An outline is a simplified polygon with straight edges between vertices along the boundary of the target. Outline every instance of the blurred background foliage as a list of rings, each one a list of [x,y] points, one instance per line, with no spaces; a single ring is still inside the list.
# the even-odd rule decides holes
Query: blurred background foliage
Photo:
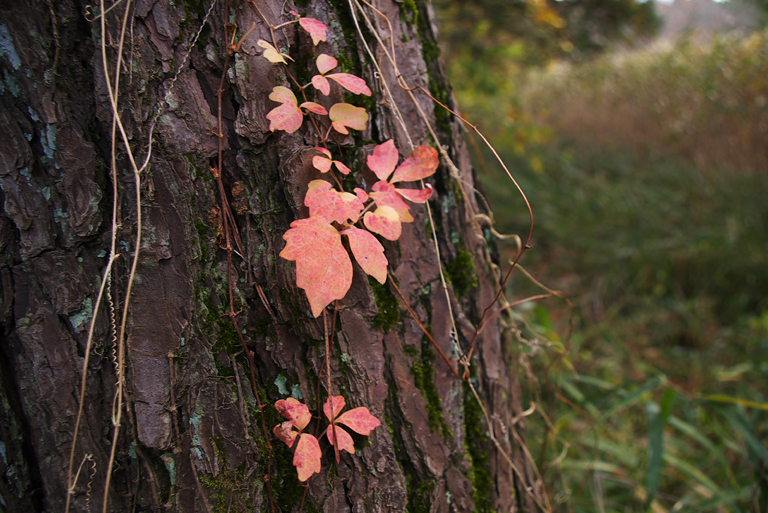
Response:
[[[662,4],[624,0],[473,0],[434,0],[443,50],[461,113],[489,138],[531,201],[535,220],[533,246],[521,262],[525,270],[550,289],[562,290],[574,305],[572,336],[569,305],[557,297],[523,304],[514,315],[519,372],[529,378],[524,401],[536,409],[527,419],[527,445],[555,511],[612,512],[670,511],[768,512],[768,147],[768,2],[762,0],[716,3],[709,0],[683,0]],[[478,174],[501,232],[526,235],[529,222],[524,202],[479,139],[467,131]],[[507,292],[510,302],[545,292],[522,272],[515,272]],[[515,257],[516,247],[497,242],[504,263]]]

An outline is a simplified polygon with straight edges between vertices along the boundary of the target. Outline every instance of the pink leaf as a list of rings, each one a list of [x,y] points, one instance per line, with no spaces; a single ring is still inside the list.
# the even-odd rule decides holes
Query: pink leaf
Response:
[[[287,419],[300,431],[304,429],[311,419],[311,415],[306,405],[293,398],[289,398],[285,400],[279,400],[275,403],[275,407],[282,416]]]
[[[296,447],[293,460],[293,464],[297,469],[299,481],[303,482],[307,480],[315,473],[319,473],[321,469],[321,459],[322,453],[318,441],[314,436],[307,434],[302,434]]]
[[[325,24],[313,18],[302,17],[299,20],[300,25],[309,33],[315,46],[321,41],[326,41],[326,36],[327,28]]]
[[[316,58],[316,63],[318,70],[322,75],[334,68],[338,65],[338,61],[333,57],[326,54],[321,54]]]
[[[332,418],[331,411],[331,402],[333,405],[333,418],[337,417],[345,405],[345,400],[343,396],[334,396],[327,399],[323,406],[323,410],[326,416],[329,420]]]
[[[295,439],[299,432],[292,429],[294,424],[290,421],[286,421],[281,424],[277,425],[273,428],[273,433],[276,437],[282,441],[290,448],[292,447]]]
[[[327,96],[330,94],[330,84],[324,76],[320,75],[314,75],[312,78],[312,85],[323,94]]]
[[[389,140],[384,143],[374,147],[373,154],[367,157],[367,162],[368,166],[376,175],[381,180],[386,180],[395,168],[399,159],[399,154],[392,140]]]
[[[378,181],[372,187],[372,191],[370,195],[376,203],[378,207],[388,206],[394,209],[399,216],[402,222],[412,222],[413,218],[410,213],[408,205],[404,202],[402,198],[396,191],[395,186],[385,181]]]
[[[363,189],[359,188],[355,188],[354,191],[360,201],[364,203],[365,202],[369,199],[368,195]]]
[[[308,190],[305,196],[304,204],[309,207],[311,217],[317,216],[321,217],[329,223],[334,221],[342,224],[349,220],[356,221],[364,207],[355,194],[344,192],[340,192],[334,189],[332,184],[323,180],[314,180],[308,184]]]
[[[291,227],[283,236],[287,243],[279,255],[288,260],[296,261],[297,286],[305,290],[314,316],[318,317],[326,306],[336,299],[342,299],[351,286],[353,271],[351,261],[347,252],[342,245],[339,232],[324,219],[318,216],[313,216],[309,218],[297,220],[291,223]]]
[[[305,109],[311,112],[321,115],[327,115],[327,110],[323,106],[318,104],[314,102],[305,102],[298,106]]]
[[[367,96],[371,96],[371,92],[364,80],[354,75],[343,73],[337,73],[335,74],[327,75],[327,77],[335,81],[354,94],[362,94]]]
[[[270,100],[281,103],[290,103],[296,106],[297,104],[297,100],[295,96],[291,90],[283,86],[275,86],[269,96]]]
[[[346,127],[361,131],[366,129],[368,119],[368,115],[365,109],[345,103],[337,103],[330,108],[329,115],[334,129],[343,134],[348,134]]]
[[[295,104],[289,103],[285,103],[270,111],[266,116],[270,121],[270,131],[283,130],[288,133],[292,133],[300,129],[303,122],[303,115],[300,109]]]
[[[380,425],[380,421],[370,413],[367,407],[359,407],[346,412],[336,419],[336,423],[340,423],[345,425],[357,433],[363,435],[369,435],[371,431]]]
[[[312,160],[313,166],[321,172],[324,173],[328,172],[331,168],[332,162],[331,160],[322,156],[314,156]]]
[[[336,435],[338,436],[339,444],[338,446],[339,450],[344,450],[352,454],[355,452],[353,440],[351,436],[340,426],[336,424]],[[335,445],[333,424],[327,428],[325,433],[331,445]]]
[[[364,219],[365,226],[371,231],[380,234],[385,238],[392,241],[396,240],[400,237],[402,229],[401,224],[400,217],[396,211],[391,207],[387,206],[381,206],[374,212],[366,212]]]
[[[424,203],[432,196],[433,190],[430,184],[426,184],[426,188],[422,189],[403,189],[397,188],[396,191],[399,194],[410,201],[417,203]]]
[[[336,167],[339,171],[340,172],[345,175],[349,174],[351,171],[346,165],[341,162],[337,161],[333,161]]]
[[[379,283],[384,284],[387,278],[387,267],[388,263],[384,253],[384,249],[380,242],[368,231],[352,227],[342,231],[342,233],[347,235],[350,248],[358,263],[367,274],[374,277]]]
[[[331,153],[328,149],[321,147],[315,147],[314,149],[324,154],[330,159],[332,158],[332,154]]]
[[[438,154],[437,149],[427,146],[421,145],[414,149],[412,153],[396,170],[390,181],[392,183],[403,181],[415,181],[420,180],[435,173],[439,163]]]

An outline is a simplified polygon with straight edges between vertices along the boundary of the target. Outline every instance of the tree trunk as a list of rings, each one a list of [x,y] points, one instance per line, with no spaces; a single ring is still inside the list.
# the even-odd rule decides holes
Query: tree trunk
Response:
[[[374,177],[364,164],[374,145],[392,138],[404,156],[417,144],[435,144],[407,91],[400,87],[384,52],[393,40],[400,71],[410,86],[421,85],[448,104],[451,96],[438,55],[430,5],[377,0],[376,6],[391,22],[366,7],[373,29],[357,14],[366,41],[383,69],[378,75],[358,33],[349,3],[341,1],[228,0],[212,4],[206,0],[125,0],[106,13],[106,56],[113,85],[124,13],[128,8],[117,108],[139,168],[152,146],[148,167],[140,173],[141,243],[137,248],[137,182],[119,129],[116,133],[117,256],[100,305],[96,303],[109,261],[113,232],[112,113],[103,62],[100,6],[76,0],[0,1],[0,108],[1,266],[0,511],[64,511],[69,490],[72,510],[144,511],[505,511],[533,509],[525,490],[534,484],[513,432],[523,435],[524,422],[512,423],[521,403],[509,344],[495,319],[486,326],[474,344],[470,380],[457,379],[404,304],[395,285],[456,370],[465,373],[457,358],[467,348],[496,290],[485,241],[470,216],[478,211],[471,170],[458,123],[418,90],[413,93],[458,171],[450,174],[445,160],[430,181],[436,190],[428,205],[411,206],[415,221],[406,225],[398,242],[383,241],[391,276],[383,287],[355,265],[353,284],[343,300],[328,308],[333,394],[345,396],[348,407],[366,406],[382,423],[368,437],[354,436],[356,454],[342,453],[338,465],[328,441],[321,438],[322,470],[301,486],[292,463],[292,450],[272,435],[272,427],[283,421],[273,404],[292,395],[308,404],[320,423],[319,406],[326,396],[324,316],[312,317],[304,291],[296,287],[296,264],[279,257],[290,222],[308,215],[302,201],[309,182],[322,176],[311,164],[321,138],[308,123],[296,133],[270,132],[266,114],[277,105],[268,98],[274,85],[293,86],[281,66],[267,62],[257,41],[273,39],[258,9],[273,26],[292,20],[290,8],[329,26],[328,41],[314,48],[309,36],[294,23],[274,31],[278,46],[296,60],[289,67],[306,84],[317,52],[336,55],[345,71],[365,78],[375,100],[352,98],[371,115],[366,129],[351,136],[332,135],[328,147],[354,171],[343,185],[370,189]],[[479,392],[500,446],[514,460],[516,472],[489,437],[489,427],[470,386]],[[227,59],[224,18],[233,23],[242,46]],[[137,269],[130,292],[124,346],[120,332],[133,259],[138,249]],[[86,353],[83,418],[75,435]],[[228,224],[222,192],[233,213],[234,227]],[[71,478],[68,473],[73,439],[76,443]],[[86,341],[95,316],[92,348]],[[394,113],[398,106],[408,135]],[[439,263],[448,282],[444,292]]]

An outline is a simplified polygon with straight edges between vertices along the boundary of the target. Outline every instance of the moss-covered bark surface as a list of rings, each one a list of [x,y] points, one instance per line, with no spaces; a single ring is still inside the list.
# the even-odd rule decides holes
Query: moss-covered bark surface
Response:
[[[139,261],[128,319],[125,404],[108,501],[108,511],[297,511],[354,512],[393,511],[509,511],[525,503],[519,492],[530,484],[516,479],[485,436],[488,429],[463,384],[431,346],[391,285],[372,284],[357,267],[351,290],[338,305],[332,363],[335,394],[343,393],[349,406],[367,406],[383,423],[368,437],[355,437],[356,454],[343,454],[337,466],[325,439],[322,471],[303,486],[297,479],[290,450],[264,429],[282,421],[272,404],[292,394],[315,409],[324,353],[322,323],[311,316],[304,292],[296,287],[294,264],[280,258],[284,233],[293,220],[307,215],[302,199],[308,182],[320,176],[310,163],[317,140],[310,131],[271,133],[265,115],[276,105],[267,98],[274,85],[289,85],[284,73],[264,59],[256,42],[271,33],[250,2],[230,0],[228,18],[237,23],[239,36],[252,24],[256,26],[224,69],[224,2],[216,3],[206,25],[201,24],[210,2],[125,1],[108,15],[106,36],[99,31],[98,6],[75,0],[35,1],[0,4],[0,323],[0,511],[63,511],[67,493],[67,471],[77,411],[86,340],[111,238],[110,109],[101,62],[100,42],[106,37],[108,59],[114,64],[123,10],[128,7],[129,26],[121,69],[120,110],[136,155],[143,159],[152,133],[152,158],[141,178],[142,244],[137,249],[134,181],[123,145],[117,144],[119,228],[115,235],[121,256],[111,277],[111,298],[100,310],[87,372],[84,417],[77,440],[75,466],[83,468],[71,491],[73,511],[101,508],[113,430],[112,408],[116,385],[109,303],[120,317],[130,261],[138,249]],[[453,340],[466,346],[482,308],[492,301],[495,287],[481,262],[484,252],[467,221],[468,208],[478,209],[471,195],[445,205],[457,179],[472,192],[472,171],[454,119],[436,110],[426,95],[416,99],[439,130],[438,137],[462,172],[452,178],[442,165],[433,181],[437,195],[430,201],[443,266],[448,272],[448,297],[442,288],[435,245],[424,205],[412,208],[416,222],[404,226],[402,239],[385,245],[391,273],[407,301],[456,368],[458,355]],[[351,177],[359,186],[372,183],[360,165],[375,144],[393,137],[402,154],[410,153],[405,133],[382,95],[345,1],[258,2],[265,16],[277,25],[283,7],[324,21],[330,36],[318,49],[337,56],[344,70],[361,74],[374,89],[368,130],[335,142],[333,151],[356,170]],[[450,91],[439,60],[430,10],[422,2],[385,2],[377,4],[393,25],[369,12],[379,35],[395,40],[399,69],[408,80],[448,101]],[[507,426],[518,410],[516,384],[498,326],[491,323],[476,342],[473,384],[481,393],[491,416]],[[237,327],[224,315],[229,307],[227,254],[222,249],[220,191],[210,172],[217,161],[218,90],[222,74],[223,184],[242,242],[242,254],[233,255],[233,302],[240,312]],[[428,144],[431,138],[405,90],[392,90],[414,144]],[[297,60],[311,64],[309,39],[292,24],[275,35]],[[368,40],[391,85],[396,77],[373,36]],[[237,330],[255,354],[254,382]],[[500,439],[509,454],[517,454],[511,438]],[[453,338],[448,300],[459,331]]]

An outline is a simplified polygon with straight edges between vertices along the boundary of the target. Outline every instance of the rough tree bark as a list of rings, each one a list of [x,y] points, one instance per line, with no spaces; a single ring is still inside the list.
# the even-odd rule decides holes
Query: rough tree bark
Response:
[[[224,0],[215,4],[205,25],[208,0],[125,0],[107,14],[107,52],[113,71],[124,9],[129,17],[120,87],[120,111],[137,158],[143,160],[154,125],[151,164],[141,177],[143,236],[129,313],[126,343],[126,401],[108,499],[109,511],[271,511],[269,488],[277,511],[299,511],[305,490],[297,480],[289,450],[263,429],[247,357],[228,316],[227,254],[222,249],[220,193],[210,171],[217,163],[217,91],[224,72],[222,180],[242,239],[243,255],[234,254],[233,267],[238,327],[255,356],[255,377],[268,431],[281,420],[272,404],[294,394],[316,409],[318,381],[324,355],[322,318],[312,318],[303,291],[295,286],[295,264],[278,257],[289,222],[308,214],[302,202],[307,183],[320,175],[310,166],[317,137],[308,127],[292,135],[270,132],[265,114],[277,105],[267,98],[274,85],[291,85],[279,68],[265,61],[256,42],[271,35],[252,2],[228,0],[239,38],[253,22],[255,28],[225,67]],[[0,511],[63,511],[87,334],[110,248],[112,191],[110,137],[112,119],[101,61],[99,7],[80,0],[0,1],[0,203],[1,361],[0,414]],[[488,427],[467,385],[453,376],[390,286],[377,286],[356,266],[352,289],[339,304],[332,354],[334,388],[353,406],[367,406],[383,424],[368,437],[355,438],[356,455],[343,454],[337,466],[325,442],[322,472],[308,481],[304,511],[508,511],[532,508],[524,489],[533,483],[511,430],[520,401],[509,349],[497,322],[488,325],[476,342],[471,380],[484,399],[502,447],[514,457],[524,479],[514,473],[488,439]],[[461,346],[466,347],[483,310],[496,293],[483,243],[467,214],[478,209],[472,187],[472,173],[457,122],[417,91],[417,98],[461,174],[452,178],[443,164],[431,180],[436,192],[430,202]],[[339,58],[345,70],[363,76],[374,91],[374,99],[362,104],[372,117],[366,132],[334,140],[333,149],[354,171],[356,185],[370,185],[372,176],[362,165],[374,145],[392,137],[403,155],[411,150],[355,28],[347,1],[255,0],[265,17],[275,25],[291,19],[290,8],[325,22],[330,40],[318,48]],[[100,310],[88,369],[84,418],[77,441],[74,470],[84,464],[72,492],[72,510],[101,509],[112,437],[112,409],[116,386],[109,303]],[[397,244],[384,241],[391,272],[414,311],[458,368],[449,313],[425,206],[419,205]],[[411,85],[422,85],[447,102],[451,95],[438,56],[433,18],[429,4],[376,0],[376,5],[392,23],[368,10],[380,37],[394,40],[401,70]],[[118,324],[136,235],[134,180],[123,144],[118,144],[119,258],[109,286]],[[399,87],[370,29],[363,28],[415,144],[430,144],[430,137],[407,93]],[[314,51],[308,36],[293,24],[275,32],[279,43],[305,71]],[[256,291],[262,288],[270,312]]]

